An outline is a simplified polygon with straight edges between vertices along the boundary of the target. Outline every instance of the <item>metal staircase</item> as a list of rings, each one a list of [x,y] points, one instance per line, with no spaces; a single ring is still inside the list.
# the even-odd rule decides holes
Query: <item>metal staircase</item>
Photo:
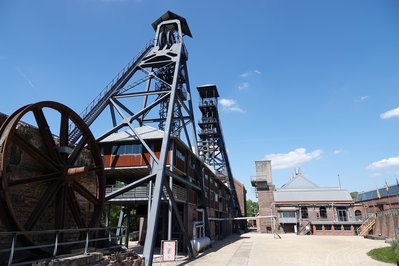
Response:
[[[193,250],[189,240],[189,235],[179,210],[174,193],[178,193],[174,181],[180,177],[167,167],[170,144],[173,138],[177,138],[188,147],[193,147],[197,154],[197,139],[187,66],[188,54],[183,41],[183,36],[192,37],[188,24],[184,18],[168,11],[154,22],[152,26],[156,33],[154,40],[148,43],[138,54],[102,91],[88,106],[81,115],[85,123],[90,126],[94,122],[101,121],[101,127],[106,127],[107,120],[111,122],[111,127],[96,139],[100,142],[113,134],[125,132],[140,142],[144,151],[148,152],[152,160],[150,173],[143,177],[139,176],[133,182],[133,179],[123,187],[111,192],[106,195],[105,200],[111,203],[114,199],[136,192],[135,189],[140,190],[140,186],[147,184],[151,187],[151,193],[152,197],[148,197],[148,219],[143,254],[145,265],[152,265],[154,250],[158,235],[158,223],[160,219],[161,199],[167,198],[169,202],[167,237],[170,241],[173,232],[172,219],[180,227],[182,244],[189,253],[193,255]],[[142,137],[138,129],[145,127],[157,129],[164,131],[158,155],[153,151],[152,144]],[[70,128],[68,139],[75,143],[77,139],[80,145],[84,145],[85,141],[74,128]],[[180,181],[197,190],[202,189],[181,177]],[[107,107],[109,107],[109,113],[105,115]]]
[[[310,229],[311,227],[310,226],[311,222],[309,221],[303,225],[300,229],[298,233],[298,235],[306,235],[310,233],[311,229]]]
[[[80,115],[86,124],[90,126],[93,122],[96,119],[109,103],[109,101],[113,95],[122,89],[124,86],[139,68],[139,65],[144,57],[149,53],[154,46],[154,40],[150,40],[145,46],[114,78],[98,95],[97,97],[93,99],[91,103],[84,109]],[[69,141],[74,144],[81,135],[81,132],[71,124],[69,136]],[[134,84],[138,85],[139,82],[135,82]],[[148,79],[146,79],[140,81],[143,82]]]
[[[371,230],[374,225],[375,224],[377,215],[375,214],[373,214],[367,218],[364,222],[357,230],[357,234],[360,236],[364,236]]]

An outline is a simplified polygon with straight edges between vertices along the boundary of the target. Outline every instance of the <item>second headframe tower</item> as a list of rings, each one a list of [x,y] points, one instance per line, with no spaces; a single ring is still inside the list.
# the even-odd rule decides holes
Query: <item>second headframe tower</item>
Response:
[[[210,84],[197,87],[200,97],[200,101],[199,108],[202,114],[201,120],[199,122],[200,132],[199,130],[198,151],[199,155],[205,163],[214,168],[220,179],[225,179],[226,182],[231,192],[230,204],[232,209],[234,217],[240,216],[239,206],[232,173],[227,153],[227,149],[224,140],[218,110],[218,102],[219,94],[216,85]]]

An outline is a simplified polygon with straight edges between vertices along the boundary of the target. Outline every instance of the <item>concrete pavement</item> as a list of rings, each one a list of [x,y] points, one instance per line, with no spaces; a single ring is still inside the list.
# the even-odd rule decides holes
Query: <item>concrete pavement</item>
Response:
[[[368,266],[387,265],[393,265],[376,261],[370,258],[366,253],[372,249],[382,247],[389,246],[384,241],[378,240],[365,239],[357,236],[301,236],[290,234],[281,235],[281,239],[276,239],[273,235],[250,232],[240,236],[233,235],[221,241],[215,242],[211,248],[202,253],[193,260],[183,257],[179,257],[177,261],[172,263],[159,262],[159,258],[154,260],[154,265],[161,265],[165,266],[174,265],[199,265],[220,266],[224,265],[241,266],[258,266],[263,265],[294,266],[319,266],[323,265],[327,266],[360,265]]]

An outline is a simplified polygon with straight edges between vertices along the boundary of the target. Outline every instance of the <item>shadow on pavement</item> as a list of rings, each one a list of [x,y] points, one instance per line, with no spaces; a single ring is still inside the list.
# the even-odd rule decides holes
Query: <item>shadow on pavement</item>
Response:
[[[216,252],[227,245],[231,244],[242,239],[251,238],[249,237],[248,237],[236,234],[233,234],[221,240],[218,240],[212,243],[211,247],[201,252],[198,256],[194,257],[186,257],[183,259],[178,261],[178,265],[185,265],[196,260],[197,259],[207,255],[211,253]]]

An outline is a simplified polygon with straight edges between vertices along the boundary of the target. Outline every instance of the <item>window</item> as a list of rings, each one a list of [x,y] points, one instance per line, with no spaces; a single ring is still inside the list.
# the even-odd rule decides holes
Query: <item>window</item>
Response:
[[[347,231],[351,231],[351,225],[344,225],[344,230]]]
[[[325,219],[327,218],[327,214],[326,207],[320,207],[319,211],[320,213],[320,217],[321,219]]]
[[[196,162],[194,156],[190,156],[189,165],[192,169],[195,169],[196,167]]]
[[[317,224],[316,226],[316,230],[319,231],[323,230],[322,229],[322,225]]]
[[[348,219],[347,215],[347,211],[345,207],[337,207],[338,221],[347,221]]]
[[[114,145],[112,148],[112,155],[119,155],[136,154],[141,154],[142,152],[142,145],[140,144],[122,144],[118,145]]]
[[[360,210],[356,210],[355,213],[355,219],[358,220],[362,220],[362,214]]]
[[[296,212],[288,211],[283,211],[281,212],[280,213],[280,218],[295,218],[296,216]]]
[[[339,231],[342,230],[341,225],[334,225],[334,229],[335,231]]]
[[[332,229],[332,225],[324,225],[325,230],[329,231],[330,230]]]
[[[185,156],[181,150],[177,149],[176,150],[176,157],[183,161],[185,161]]]
[[[302,207],[301,210],[301,216],[304,220],[305,219],[309,218],[308,211],[307,207]]]

